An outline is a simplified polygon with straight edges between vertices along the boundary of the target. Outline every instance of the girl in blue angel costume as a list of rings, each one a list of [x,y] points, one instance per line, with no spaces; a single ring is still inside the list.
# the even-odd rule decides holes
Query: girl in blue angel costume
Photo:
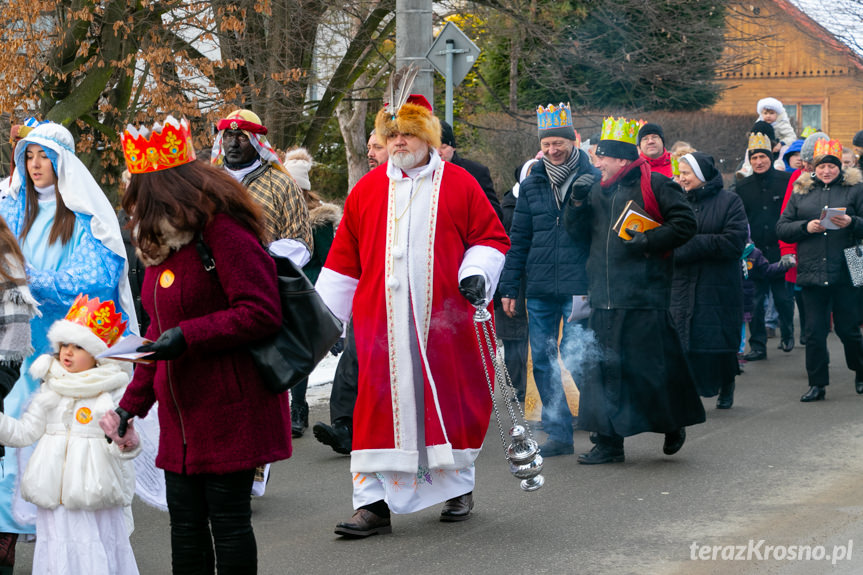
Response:
[[[27,263],[26,271],[31,292],[39,303],[42,316],[33,318],[31,324],[34,353],[22,365],[21,376],[5,401],[6,415],[19,418],[40,382],[29,375],[30,366],[37,356],[52,351],[47,336],[49,327],[64,316],[78,294],[85,293],[93,297],[116,301],[130,332],[138,329],[129,283],[125,249],[115,211],[95,180],[75,154],[75,145],[71,132],[57,123],[44,123],[37,126],[16,145],[14,153],[16,167],[9,195],[0,201],[0,214],[19,241]],[[17,490],[18,468],[25,468],[31,449],[7,449],[4,473],[0,474],[0,547],[15,544],[16,534],[34,533],[35,507],[21,500]]]

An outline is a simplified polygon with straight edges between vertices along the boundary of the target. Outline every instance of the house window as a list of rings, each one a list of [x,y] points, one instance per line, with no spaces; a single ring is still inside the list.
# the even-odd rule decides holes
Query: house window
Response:
[[[819,104],[800,104],[801,114],[801,127],[811,126],[820,130],[822,127],[822,106]]]
[[[823,130],[824,126],[823,115],[823,103],[789,103],[784,106],[792,124],[799,135],[805,128],[810,126],[819,130]]]

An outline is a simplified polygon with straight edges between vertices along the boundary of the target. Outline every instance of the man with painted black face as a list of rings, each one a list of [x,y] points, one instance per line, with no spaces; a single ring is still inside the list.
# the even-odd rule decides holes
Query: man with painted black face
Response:
[[[354,516],[336,526],[335,533],[354,539],[391,532],[390,513],[410,513],[442,502],[441,522],[468,520],[473,506],[474,464],[490,421],[491,403],[472,320],[474,311],[490,303],[510,240],[475,179],[463,169],[439,158],[440,125],[425,97],[411,94],[399,108],[385,107],[376,115],[376,135],[390,153],[385,169],[373,169],[358,182],[345,201],[344,214],[316,288],[335,315],[346,322],[352,317],[359,372],[358,395],[354,410],[351,461]]]
[[[791,173],[774,169],[773,144],[768,134],[755,132],[750,135],[747,153],[753,173],[736,184],[734,190],[742,199],[749,223],[751,240],[770,263],[779,262],[782,267],[789,267],[793,265],[789,257],[782,257],[776,231],[776,225],[780,216]],[[794,348],[794,335],[793,318],[794,304],[793,295],[786,285],[784,276],[772,279],[763,279],[756,282],[756,297],[750,325],[749,353],[743,357],[748,361],[766,360],[767,335],[764,304],[768,294],[772,292],[775,307],[779,315],[781,338],[778,348],[788,353]]]
[[[289,258],[300,267],[309,261],[312,247],[312,236],[308,211],[302,191],[284,168],[278,155],[266,139],[267,129],[256,114],[248,110],[237,110],[218,123],[219,131],[212,150],[212,163],[221,166],[233,177],[244,185],[264,211],[270,252]]]
[[[211,162],[224,168],[226,172],[246,187],[254,200],[263,208],[267,240],[267,249],[272,254],[288,258],[301,269],[311,258],[313,243],[310,219],[303,192],[284,167],[279,157],[266,139],[267,129],[258,116],[249,110],[236,110],[218,123],[218,133],[211,152]],[[253,495],[263,495],[268,477],[269,465],[257,469],[253,491]],[[309,407],[296,404],[291,408],[291,419],[295,421],[307,420]]]

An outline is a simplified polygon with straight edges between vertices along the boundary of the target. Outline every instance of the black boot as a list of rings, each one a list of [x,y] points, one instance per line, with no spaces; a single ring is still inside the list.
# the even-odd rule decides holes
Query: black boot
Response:
[[[625,461],[623,438],[619,436],[605,436],[597,433],[595,443],[593,447],[590,451],[583,453],[578,456],[577,461],[580,464],[590,465],[612,463],[621,463]]]
[[[308,404],[294,404],[291,408],[291,423],[292,437],[297,438],[302,437],[306,428],[308,428],[308,413],[309,411]]]
[[[663,453],[667,455],[672,455],[678,452],[682,447],[686,438],[685,428],[682,427],[676,431],[665,434],[663,449]]]
[[[352,443],[352,420],[345,418],[340,418],[332,422],[332,426],[317,422],[313,427],[313,433],[316,439],[322,443],[329,446],[338,453],[343,454],[350,454]]]
[[[729,382],[721,385],[716,404],[716,409],[730,409],[733,405],[735,386],[735,381],[733,379]]]

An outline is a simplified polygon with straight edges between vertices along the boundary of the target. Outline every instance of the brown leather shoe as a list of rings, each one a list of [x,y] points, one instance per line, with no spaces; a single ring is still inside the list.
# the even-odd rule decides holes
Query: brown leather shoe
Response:
[[[472,491],[463,495],[447,500],[440,515],[440,521],[447,522],[452,522],[463,521],[469,519],[471,511],[474,506]]]
[[[350,538],[363,538],[373,535],[391,533],[391,523],[390,518],[383,518],[368,510],[361,508],[355,512],[350,521],[338,523],[334,533]]]

